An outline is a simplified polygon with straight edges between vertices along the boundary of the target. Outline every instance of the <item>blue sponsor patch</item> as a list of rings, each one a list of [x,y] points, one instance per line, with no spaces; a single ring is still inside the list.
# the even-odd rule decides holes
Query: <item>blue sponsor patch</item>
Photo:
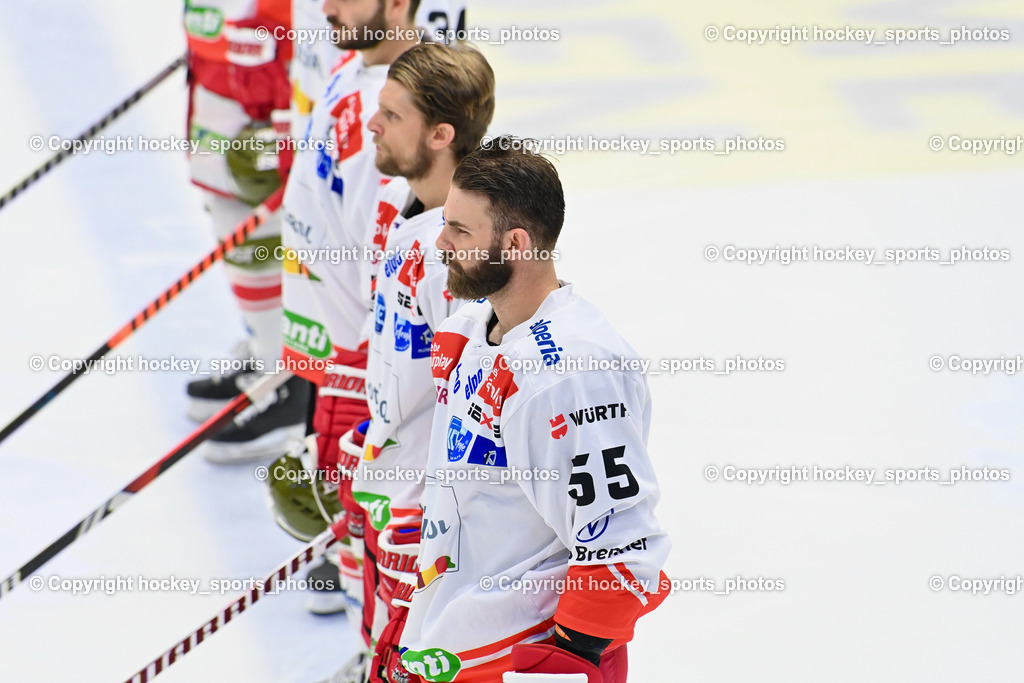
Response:
[[[399,317],[396,311],[394,315],[394,332],[395,350],[400,352],[408,350],[411,345],[411,332],[412,326],[410,322]]]
[[[473,434],[468,428],[464,428],[461,418],[457,417],[453,417],[450,422],[447,435],[447,443],[448,457],[449,461],[453,462],[461,460],[465,455],[472,440]]]
[[[507,467],[506,453],[504,446],[498,446],[491,440],[478,435],[475,441],[467,463],[499,467]]]
[[[384,298],[382,294],[378,293],[376,298],[374,331],[378,334],[382,333],[386,315],[386,307]]]
[[[331,189],[332,191],[339,195],[343,195],[344,185],[344,181],[339,177],[335,176],[332,178]]]
[[[411,356],[413,359],[426,358],[430,357],[433,333],[427,324],[421,325],[411,325]]]
[[[329,155],[324,150],[318,150],[317,169],[316,168],[317,174],[321,179],[326,179],[330,173],[332,165],[332,161]]]

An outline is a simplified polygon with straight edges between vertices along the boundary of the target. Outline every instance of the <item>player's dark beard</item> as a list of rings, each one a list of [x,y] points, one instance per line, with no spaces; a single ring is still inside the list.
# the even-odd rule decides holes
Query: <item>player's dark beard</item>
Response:
[[[412,160],[403,166],[397,160],[385,147],[378,142],[379,148],[376,159],[376,167],[381,173],[391,176],[400,176],[410,180],[417,180],[426,176],[432,168],[433,160],[424,140],[421,140],[414,155]]]
[[[492,295],[505,287],[513,276],[511,263],[501,258],[500,242],[496,238],[488,252],[489,260],[479,262],[468,270],[445,255],[444,260],[448,266],[447,287],[452,296],[465,300],[476,300]]]
[[[381,43],[383,34],[385,30],[384,2],[381,0],[377,12],[362,26],[348,27],[339,22],[335,18],[328,16],[327,20],[334,29],[341,33],[334,35],[334,43],[341,50],[361,50],[375,47]]]

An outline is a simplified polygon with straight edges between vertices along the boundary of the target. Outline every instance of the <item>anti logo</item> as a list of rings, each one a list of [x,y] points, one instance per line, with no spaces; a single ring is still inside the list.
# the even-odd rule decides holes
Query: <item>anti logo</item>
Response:
[[[288,310],[284,310],[283,327],[284,344],[309,356],[323,359],[328,357],[332,349],[330,339],[325,328],[318,323]]]
[[[376,531],[383,531],[391,519],[390,506],[390,497],[364,492],[353,492],[353,498],[361,506],[367,510],[371,524]]]
[[[473,434],[468,428],[464,428],[461,418],[457,417],[453,417],[450,422],[447,435],[447,443],[448,457],[449,461],[454,462],[461,460],[465,455],[473,438]]]
[[[445,650],[437,648],[431,648],[421,651],[407,650],[401,654],[402,664],[409,672],[419,676],[430,683],[447,683],[453,680],[461,668],[461,660],[455,655]]]

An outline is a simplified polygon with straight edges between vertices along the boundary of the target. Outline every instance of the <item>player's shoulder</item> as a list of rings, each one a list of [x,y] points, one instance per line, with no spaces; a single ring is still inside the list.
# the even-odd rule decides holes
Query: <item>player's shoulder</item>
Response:
[[[583,356],[601,358],[611,358],[623,355],[636,355],[631,346],[614,328],[598,307],[575,292],[573,284],[563,283],[561,287],[550,294],[532,317],[514,330],[515,348],[521,358],[538,358],[547,366],[556,367],[567,360]]]

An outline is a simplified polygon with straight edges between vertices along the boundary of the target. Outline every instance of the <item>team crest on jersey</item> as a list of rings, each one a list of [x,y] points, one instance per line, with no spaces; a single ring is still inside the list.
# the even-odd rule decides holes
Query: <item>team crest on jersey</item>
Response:
[[[447,437],[447,448],[449,461],[456,462],[462,459],[465,455],[473,438],[473,434],[470,429],[464,426],[460,417],[452,417],[448,428]]]
[[[439,331],[433,335],[431,347],[431,369],[433,377],[437,380],[448,381],[468,341],[467,337],[453,332]]]
[[[341,99],[335,106],[331,113],[337,120],[333,128],[335,135],[338,164],[361,151],[363,145],[362,134],[362,122],[361,117],[362,111],[360,91],[356,91]]]

